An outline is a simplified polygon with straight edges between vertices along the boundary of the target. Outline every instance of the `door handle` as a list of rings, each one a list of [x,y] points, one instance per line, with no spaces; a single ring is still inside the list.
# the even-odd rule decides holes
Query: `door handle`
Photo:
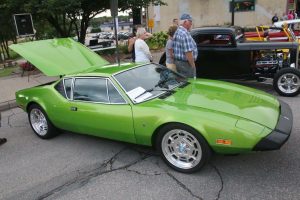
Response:
[[[77,111],[79,109],[76,107],[71,107],[70,110],[73,111]]]

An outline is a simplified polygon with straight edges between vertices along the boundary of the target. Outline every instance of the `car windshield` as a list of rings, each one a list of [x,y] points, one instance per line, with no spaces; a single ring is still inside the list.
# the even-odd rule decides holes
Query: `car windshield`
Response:
[[[114,76],[126,93],[131,99],[133,102],[137,103],[154,98],[166,92],[169,92],[187,81],[184,77],[174,72],[163,66],[155,64],[148,64],[139,67],[133,68],[129,70],[119,73]]]

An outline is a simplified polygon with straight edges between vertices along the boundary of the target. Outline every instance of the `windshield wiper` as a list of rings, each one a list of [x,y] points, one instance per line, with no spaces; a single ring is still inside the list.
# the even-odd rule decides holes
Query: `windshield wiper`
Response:
[[[190,84],[190,82],[186,81],[187,82],[183,82],[179,87],[179,88],[183,88]]]
[[[158,82],[155,86],[155,87],[159,87],[158,86],[162,88],[163,88],[163,87],[167,82],[172,81],[172,83],[170,84],[174,84],[175,83],[179,85],[185,85],[185,86],[189,84],[190,83],[186,80],[181,81],[183,80],[178,80],[171,78],[165,78],[167,79],[159,80]],[[165,86],[168,87],[168,85]]]

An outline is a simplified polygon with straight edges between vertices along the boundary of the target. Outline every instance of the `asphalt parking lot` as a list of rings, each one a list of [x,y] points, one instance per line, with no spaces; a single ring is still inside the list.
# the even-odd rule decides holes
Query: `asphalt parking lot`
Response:
[[[192,174],[184,174],[176,172],[166,166],[158,155],[150,148],[88,136],[64,132],[57,137],[50,140],[42,140],[35,136],[29,125],[26,114],[18,108],[9,110],[1,113],[0,137],[6,137],[9,141],[0,147],[0,199],[82,199],[201,199],[208,200],[219,199],[238,200],[249,199],[296,200],[300,199],[299,189],[300,185],[300,152],[299,148],[300,138],[300,96],[292,98],[277,97],[289,104],[293,110],[294,122],[292,134],[288,142],[279,151],[259,152],[233,156],[214,155],[208,164],[199,172]],[[271,86],[251,82],[242,83],[276,95]]]

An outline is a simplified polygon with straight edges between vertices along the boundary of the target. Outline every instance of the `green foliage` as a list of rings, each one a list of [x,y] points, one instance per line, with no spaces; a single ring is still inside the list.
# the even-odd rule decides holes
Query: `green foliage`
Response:
[[[0,77],[3,77],[11,75],[14,71],[18,69],[20,67],[7,67],[9,68],[0,69]]]
[[[168,36],[166,32],[161,31],[161,32],[154,33],[153,36],[154,37],[149,38],[146,42],[148,45],[150,49],[159,49],[164,48],[168,39]]]
[[[86,32],[91,20],[97,15],[110,9],[110,1],[106,0],[34,0],[0,0],[0,31],[4,34],[8,33],[13,35],[6,36],[16,38],[11,16],[15,13],[31,13],[32,15],[38,39],[43,39],[55,37],[70,37],[76,34],[79,42],[84,43]],[[119,0],[118,3],[119,11],[124,11],[129,9],[146,7],[152,3],[163,5],[167,5],[161,0]],[[15,42],[17,40],[10,39]]]
[[[129,10],[127,9],[137,8],[148,7],[151,3],[155,5],[168,5],[162,0],[131,0],[119,0],[119,9],[122,11]]]
[[[101,32],[101,28],[92,28],[91,33],[96,33]]]
[[[4,0],[0,0],[0,44],[2,52],[3,53],[5,58],[10,58],[9,50],[8,46],[10,42],[8,41],[16,41],[16,33],[14,25],[13,17],[12,17],[14,13],[18,13],[16,11],[20,10],[22,8],[13,2],[16,2],[14,1]]]
[[[98,27],[105,22],[110,22],[114,19],[112,17],[102,16],[104,17],[100,17],[91,19],[90,24],[92,27]]]
[[[10,59],[14,59],[12,60],[22,57],[20,55],[13,51],[9,49],[10,53],[9,52],[10,56]]]
[[[34,20],[34,26],[36,30],[36,34],[35,36],[37,40],[50,39],[58,37],[57,31],[55,29],[47,20],[43,19],[37,19],[37,15],[33,20]]]
[[[52,38],[55,37],[70,37],[72,32],[75,28],[75,24],[77,20],[76,16],[79,16],[81,7],[80,1],[68,0],[60,1],[62,0],[49,0],[45,1],[35,0],[29,0],[23,3],[26,12],[32,13],[33,15],[34,24],[39,24],[42,28],[43,26],[49,31],[46,33],[42,31],[45,29],[36,29],[43,32],[36,32],[41,38],[48,37]]]

